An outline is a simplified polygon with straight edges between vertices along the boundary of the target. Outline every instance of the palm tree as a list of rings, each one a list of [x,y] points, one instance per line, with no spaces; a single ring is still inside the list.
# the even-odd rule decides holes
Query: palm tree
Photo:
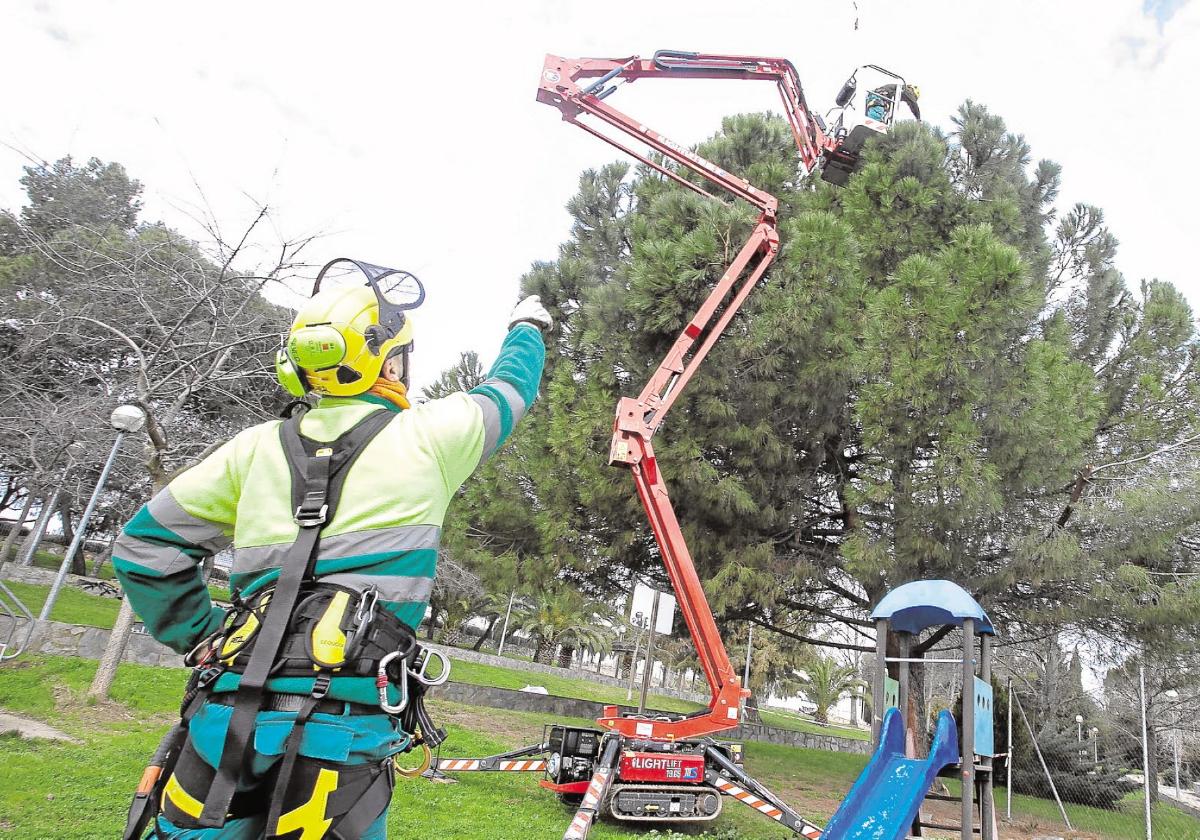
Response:
[[[496,625],[507,611],[510,601],[510,594],[490,592],[475,604],[476,616],[488,619],[488,625],[473,645],[471,649],[478,652],[491,635]]]
[[[612,633],[607,624],[607,618],[611,610],[606,604],[589,600],[569,589],[543,591],[534,597],[531,605],[518,616],[516,627],[536,639],[535,661],[547,665],[556,646],[563,646],[558,660],[561,667],[568,667],[573,653],[579,646],[597,650],[608,650],[611,644]]]
[[[855,665],[841,664],[831,658],[815,655],[806,664],[802,673],[797,674],[796,683],[807,697],[817,707],[813,717],[818,724],[829,724],[828,713],[830,708],[835,705],[843,694],[859,683]]]

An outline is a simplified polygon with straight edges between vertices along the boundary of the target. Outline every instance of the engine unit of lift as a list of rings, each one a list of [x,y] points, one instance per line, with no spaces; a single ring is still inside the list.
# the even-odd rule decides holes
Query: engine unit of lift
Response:
[[[722,794],[709,782],[705,751],[713,742],[632,742],[622,750],[615,779],[605,804],[605,811],[616,819],[638,821],[708,821],[719,815],[722,808]],[[589,728],[552,725],[547,728],[543,743],[547,744],[546,778],[540,785],[556,792],[563,801],[574,804],[580,801],[587,789],[595,770],[605,732]],[[715,746],[731,761],[742,765],[742,744],[722,743]]]
[[[604,732],[592,728],[550,725],[544,728],[543,742],[548,755],[545,768],[546,779],[541,782],[542,786],[558,793],[561,799],[568,802],[578,802],[584,793],[594,770]]]

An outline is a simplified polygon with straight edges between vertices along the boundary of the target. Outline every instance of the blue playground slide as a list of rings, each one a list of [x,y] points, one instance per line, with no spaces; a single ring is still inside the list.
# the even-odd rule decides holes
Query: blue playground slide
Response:
[[[958,740],[954,717],[947,711],[941,711],[928,759],[906,759],[904,723],[898,709],[887,709],[883,723],[879,747],[822,833],[821,840],[902,840],[908,836],[921,804],[939,771],[944,767],[960,761]]]

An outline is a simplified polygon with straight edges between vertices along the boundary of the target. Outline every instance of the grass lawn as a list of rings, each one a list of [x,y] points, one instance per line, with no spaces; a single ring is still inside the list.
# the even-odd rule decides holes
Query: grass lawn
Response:
[[[820,735],[832,736],[864,741],[870,739],[870,731],[855,728],[832,725],[824,726],[801,716],[784,711],[765,709],[760,709],[759,714],[764,724],[768,726]]]
[[[62,588],[50,616],[51,620],[68,623],[111,629],[114,624],[120,605],[119,599],[90,594],[67,582]],[[38,614],[50,590],[50,584],[31,584],[5,580],[5,585],[9,587],[34,615]],[[214,585],[208,588],[214,600],[228,601],[229,590]]]
[[[88,840],[118,836],[131,791],[148,757],[171,722],[185,675],[181,671],[123,664],[112,692],[115,702],[89,705],[81,700],[96,664],[90,661],[46,656],[0,665],[0,707],[50,722],[82,741],[73,745],[0,738],[0,838]],[[464,840],[525,840],[560,837],[573,812],[537,786],[540,774],[481,774],[461,776],[459,785],[436,785],[423,780],[399,780],[390,825],[391,838],[434,836]],[[864,757],[751,743],[747,748],[749,768],[814,820],[826,820],[863,765]],[[539,715],[434,702],[430,708],[451,733],[442,755],[484,755],[538,740],[545,720]],[[726,812],[709,828],[721,831],[720,840],[781,840],[790,833],[760,815],[727,800]],[[656,836],[646,830],[601,822],[591,833],[594,840]]]
[[[1063,805],[1074,829],[1098,834],[1113,840],[1143,840],[1145,835],[1144,820],[1144,795],[1139,791],[1128,795],[1121,801],[1121,810],[1115,811],[1067,802]],[[1200,836],[1200,822],[1170,804],[1160,803],[1152,806],[1152,820],[1153,834],[1156,840],[1194,840]],[[1024,816],[1039,818],[1046,822],[1062,822],[1055,801],[1016,793],[1013,798],[1014,819]],[[997,813],[1004,814],[1007,806],[1007,790],[998,787],[995,792]]]
[[[51,620],[111,629],[120,607],[120,600],[89,594],[69,584],[64,584],[50,616]],[[13,581],[5,581],[6,586],[17,596],[34,615],[38,615],[51,587],[45,584],[30,584]]]
[[[551,695],[608,703],[636,705],[639,694],[635,686],[632,702],[626,699],[626,689],[592,682],[587,679],[516,670],[498,666],[455,660],[453,664],[451,678],[458,682],[518,690],[529,685],[543,686]],[[702,708],[699,704],[671,697],[649,693],[647,705],[658,711],[689,712]]]
[[[599,702],[624,704],[636,701],[639,687],[635,687],[632,701],[626,701],[627,689],[595,683],[586,678],[543,674],[457,660],[453,667],[453,678],[459,682],[519,690],[528,685],[542,685],[550,694]],[[52,620],[111,629],[119,608],[119,600],[86,593],[70,584],[62,589],[51,616]],[[869,733],[859,729],[831,726],[825,727],[797,715],[764,709],[760,714],[765,725],[796,731],[864,740],[869,739]],[[49,585],[8,582],[7,584],[36,616],[49,592]],[[702,708],[699,704],[651,692],[647,703],[656,710],[674,712],[689,712]],[[209,587],[214,600],[228,602],[229,590],[214,585]]]
[[[49,722],[80,740],[76,745],[0,738],[0,838],[88,840],[118,836],[132,787],[163,732],[171,725],[185,676],[183,671],[123,664],[113,687],[113,702],[89,704],[81,699],[96,665],[92,661],[59,657],[28,658],[0,666],[0,707]],[[459,840],[528,840],[560,837],[573,812],[537,786],[540,774],[496,774],[461,774],[457,785],[438,785],[422,780],[399,780],[389,827],[392,840],[431,835]],[[828,819],[865,764],[865,756],[751,743],[746,745],[748,770],[804,815],[820,823]],[[430,711],[451,732],[442,756],[480,756],[539,741],[545,719],[540,715],[434,701]],[[707,828],[711,840],[794,840],[789,831],[728,799],[723,814]],[[1123,840],[1141,839],[1139,803],[1130,801],[1128,812],[1116,813],[1068,805],[1073,823],[1089,837]],[[1058,822],[1054,802],[1018,795],[1014,800],[1014,823],[1000,828],[1005,839],[1070,833],[1052,827]],[[1200,824],[1167,805],[1155,810],[1156,840],[1194,840],[1200,836]],[[660,837],[646,828],[602,822],[592,831],[593,840]],[[997,790],[997,813],[1005,812],[1004,790]],[[702,826],[684,832],[695,839],[706,835]],[[581,726],[591,722],[561,720]]]
[[[1089,837],[1096,836],[1111,840],[1144,840],[1144,797],[1140,791],[1136,791],[1123,798],[1118,811],[1068,802],[1063,803],[1073,829]],[[1152,823],[1154,840],[1195,840],[1200,837],[1200,821],[1168,803],[1160,803],[1152,806]],[[1013,796],[1013,824],[1017,826],[1036,823],[1047,826],[1060,826],[1057,831],[1068,836],[1055,801],[1018,793]],[[1002,817],[1006,813],[1008,791],[998,785],[995,789],[996,812]],[[945,783],[952,795],[957,796],[962,787],[954,780],[945,778]],[[1006,835],[1002,826],[1001,835]]]

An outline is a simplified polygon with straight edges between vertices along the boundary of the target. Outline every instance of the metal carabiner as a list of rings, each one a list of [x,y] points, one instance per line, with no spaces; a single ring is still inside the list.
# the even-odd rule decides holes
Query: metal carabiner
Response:
[[[417,667],[408,669],[409,674],[419,682],[428,687],[435,687],[443,685],[449,678],[451,667],[450,661],[445,655],[433,648],[422,647],[414,664]],[[427,676],[431,657],[436,657],[440,662],[442,667],[437,676],[431,678]]]
[[[395,769],[398,774],[406,778],[415,778],[421,776],[430,766],[432,762],[432,753],[430,747],[426,744],[422,743],[420,747],[423,753],[421,762],[415,768],[405,768],[400,765],[398,755],[392,757],[392,762]]]
[[[403,679],[399,682],[400,700],[396,706],[388,702],[388,687],[391,683],[387,671],[387,666],[394,660],[403,656],[400,651],[394,651],[384,656],[379,662],[377,669],[376,685],[378,692],[378,703],[381,709],[389,714],[397,715],[403,712],[407,706],[409,698],[407,680]]]
[[[373,620],[375,614],[378,597],[378,591],[373,585],[360,594],[356,609],[355,620],[356,625],[361,625],[365,622],[369,622]]]

